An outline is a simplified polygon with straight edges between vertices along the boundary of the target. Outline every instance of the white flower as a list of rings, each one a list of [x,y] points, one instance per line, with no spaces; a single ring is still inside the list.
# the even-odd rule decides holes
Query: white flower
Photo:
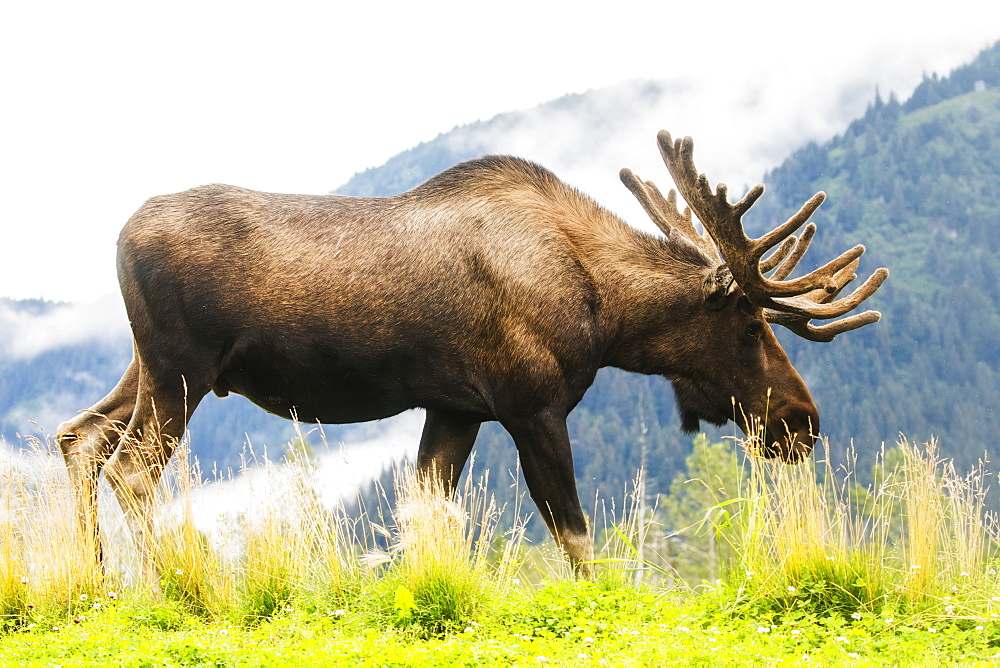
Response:
[[[969,576],[969,573],[965,571],[960,572],[960,576],[967,577]]]
[[[184,573],[183,569],[178,568],[178,569],[175,570],[175,574],[178,575],[183,575]]]
[[[770,627],[766,626],[758,626],[757,628],[757,632],[761,634],[767,633],[771,631]]]
[[[911,564],[911,570],[921,569],[922,567],[921,565],[917,564]]]
[[[789,592],[793,592],[797,591],[795,587],[790,585],[787,587],[787,591]]]
[[[847,643],[848,639],[844,636],[838,636],[833,639],[837,642],[846,643]]]
[[[929,632],[934,633],[936,632],[936,628],[932,627],[931,626],[928,630]]]
[[[102,605],[100,602],[95,602],[92,607],[94,608],[92,609],[99,609],[103,606]]]
[[[223,636],[228,636],[229,634],[229,629],[227,628],[222,628],[224,629],[220,629],[218,633]]]
[[[857,653],[848,653],[847,656],[853,659],[859,659],[860,657],[861,656]]]
[[[583,642],[588,645],[593,643],[594,639],[593,638],[588,636],[588,637],[583,638]]]
[[[949,605],[945,606],[944,611],[948,614],[949,614],[953,613],[955,609],[955,605]]]
[[[678,631],[686,633],[690,633],[690,629],[684,626],[680,626],[676,628]]]
[[[341,609],[338,609],[333,611],[334,616],[340,617],[346,614],[345,610]]]
[[[20,584],[25,585],[27,585],[29,582],[28,578],[26,576],[22,576],[20,579]]]
[[[892,618],[886,618],[884,621],[885,623],[890,624],[894,622],[894,619]]]
[[[511,583],[516,585],[521,583],[519,578],[512,578],[511,581]]]
[[[578,653],[577,658],[582,660],[590,658],[590,655],[586,653]]]
[[[535,658],[536,663],[544,663],[548,661],[547,657],[539,655]]]
[[[116,592],[112,591],[108,593],[108,598],[112,600],[116,600],[118,596]]]
[[[974,628],[978,631],[984,630],[984,627],[982,626],[978,626]]]
[[[464,630],[465,633],[470,633],[474,632],[474,630],[470,625],[468,628],[467,626]]]
[[[791,635],[796,636],[800,635],[802,632],[802,631],[798,629],[794,629],[790,631]]]
[[[81,594],[79,597],[79,600],[82,601],[86,601],[88,598],[89,597],[85,594]]]
[[[851,614],[852,619],[859,621],[862,619],[862,613],[858,612],[855,612]]]
[[[716,638],[712,637],[711,637],[707,639],[708,642],[713,643],[717,641]]]

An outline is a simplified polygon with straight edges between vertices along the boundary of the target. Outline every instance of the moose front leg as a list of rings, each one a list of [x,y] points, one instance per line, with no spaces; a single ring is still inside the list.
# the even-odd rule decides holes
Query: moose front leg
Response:
[[[423,476],[432,476],[440,481],[446,494],[450,495],[454,493],[479,431],[481,423],[461,413],[435,410],[426,410],[426,417],[417,456],[417,472]]]
[[[550,411],[533,417],[503,423],[514,439],[530,494],[558,545],[566,555],[578,576],[588,578],[593,576],[594,545],[577,490],[571,448],[564,412]]]

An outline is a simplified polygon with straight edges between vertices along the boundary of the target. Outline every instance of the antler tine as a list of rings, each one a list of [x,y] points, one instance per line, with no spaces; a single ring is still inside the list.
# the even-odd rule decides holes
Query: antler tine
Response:
[[[830,341],[839,333],[852,330],[877,321],[881,317],[877,311],[870,311],[854,315],[823,326],[814,326],[809,321],[814,318],[823,319],[836,318],[851,311],[875,292],[889,275],[888,269],[882,268],[876,270],[863,284],[847,297],[828,303],[843,287],[856,278],[857,259],[852,264],[838,272],[835,277],[838,287],[833,295],[825,290],[816,290],[808,294],[793,298],[775,300],[778,309],[768,308],[764,310],[765,319],[770,323],[783,325],[803,337],[814,341]]]
[[[798,335],[808,340],[820,342],[828,342],[833,340],[838,334],[854,330],[869,324],[877,322],[881,317],[881,312],[870,310],[862,313],[857,314],[820,326],[813,325],[808,319],[800,319],[785,313],[778,313],[776,318],[772,318],[770,314],[766,312],[768,322],[783,325]]]
[[[856,271],[860,263],[860,259],[856,259],[834,275],[833,281],[837,287],[834,291],[822,290],[817,290],[805,295],[818,303],[828,303],[835,300],[846,285],[855,280],[857,277]]]
[[[653,201],[652,195],[643,181],[628,168],[621,168],[620,173],[620,180],[636,198],[654,223],[665,235],[669,235],[673,226],[660,209]]]
[[[666,198],[652,181],[643,181],[627,167],[620,170],[620,178],[624,184],[637,199],[656,226],[669,238],[673,230],[681,233],[709,258],[718,258],[717,251],[710,238],[702,237],[694,227],[690,208],[686,207],[683,214],[679,211],[676,192],[671,190]]]
[[[806,222],[825,200],[826,194],[822,191],[816,193],[800,207],[799,211],[784,223],[758,239],[755,243],[763,246],[765,250],[775,245],[793,233]]]
[[[784,280],[789,276],[805,253],[816,231],[816,225],[812,223],[808,223],[803,229],[800,237],[789,237],[795,240],[795,246],[792,252],[771,276],[771,280]],[[762,264],[761,271],[763,272],[767,271]]]
[[[678,214],[680,218],[678,227],[704,251],[712,258],[718,258],[718,250],[708,233],[700,234],[695,227],[690,207],[684,207],[684,214]],[[664,201],[659,190],[651,180],[646,183],[660,200],[663,207],[670,211],[680,212],[676,190],[671,189]]]
[[[829,303],[824,302],[806,295],[784,298],[774,298],[772,309],[778,311],[810,318],[827,319],[835,318],[845,314],[855,308],[877,290],[888,276],[888,269],[880,268],[873,273],[864,283],[848,296]],[[819,299],[826,298],[818,289],[812,294],[819,295]],[[838,291],[843,286],[835,286]],[[852,272],[847,278],[854,277]]]
[[[793,248],[798,248],[798,238],[792,236],[785,240],[777,250],[769,256],[760,261],[760,270],[762,274],[769,272],[783,263]]]

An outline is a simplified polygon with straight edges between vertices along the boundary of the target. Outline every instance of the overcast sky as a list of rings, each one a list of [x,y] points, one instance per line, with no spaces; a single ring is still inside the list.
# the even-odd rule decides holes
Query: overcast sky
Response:
[[[0,197],[0,295],[90,302],[117,291],[113,258],[118,229],[147,197],[216,181],[269,191],[323,193],[398,152],[460,125],[558,97],[637,78],[698,81],[701,95],[683,103],[719,127],[738,125],[726,91],[750,80],[780,86],[781,109],[760,109],[777,123],[820,116],[847,98],[870,99],[876,85],[906,97],[925,71],[945,74],[1000,38],[1000,3],[991,0],[935,2],[933,14],[910,2],[635,2],[594,4],[534,0],[491,3],[451,2],[199,2],[7,2],[0,11]],[[665,118],[662,125],[680,134],[694,134]],[[609,166],[607,178],[615,180],[618,164]]]

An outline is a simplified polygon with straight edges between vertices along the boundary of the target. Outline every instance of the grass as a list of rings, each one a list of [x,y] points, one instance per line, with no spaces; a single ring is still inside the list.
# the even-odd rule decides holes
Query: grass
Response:
[[[750,476],[736,549],[740,562],[729,572],[728,593],[734,611],[816,614],[838,613],[845,618],[911,615],[986,621],[994,618],[998,585],[995,564],[997,538],[992,517],[984,514],[985,472],[982,468],[963,477],[957,475],[950,462],[939,459],[935,442],[921,447],[904,441],[891,454],[895,464],[883,455],[876,467],[878,474],[874,488],[861,489],[852,471],[834,471],[827,455],[812,466],[788,467],[750,458]]]
[[[38,443],[31,476],[9,466],[0,472],[0,662],[27,665],[77,664],[158,665],[270,665],[304,661],[377,665],[638,665],[803,662],[935,665],[1000,660],[1000,593],[995,560],[996,535],[983,511],[984,470],[961,476],[929,446],[904,443],[884,455],[873,487],[860,489],[852,471],[836,470],[820,452],[815,466],[790,467],[748,457],[745,482],[705,518],[725,518],[735,558],[719,583],[693,583],[675,571],[655,587],[634,576],[634,566],[667,563],[640,545],[655,532],[656,508],[641,517],[634,508],[607,526],[597,580],[573,581],[550,547],[526,547],[521,526],[503,527],[485,475],[449,500],[435,484],[404,470],[397,474],[396,508],[368,508],[359,514],[323,505],[311,483],[316,470],[308,451],[292,449],[283,468],[264,461],[263,470],[273,479],[274,503],[230,520],[220,532],[198,529],[194,507],[200,502],[201,474],[183,455],[176,460],[164,485],[157,527],[159,589],[140,579],[126,540],[114,527],[107,535],[108,575],[97,574],[73,541],[65,478],[56,454]],[[117,526],[108,507],[101,514],[104,527]]]

